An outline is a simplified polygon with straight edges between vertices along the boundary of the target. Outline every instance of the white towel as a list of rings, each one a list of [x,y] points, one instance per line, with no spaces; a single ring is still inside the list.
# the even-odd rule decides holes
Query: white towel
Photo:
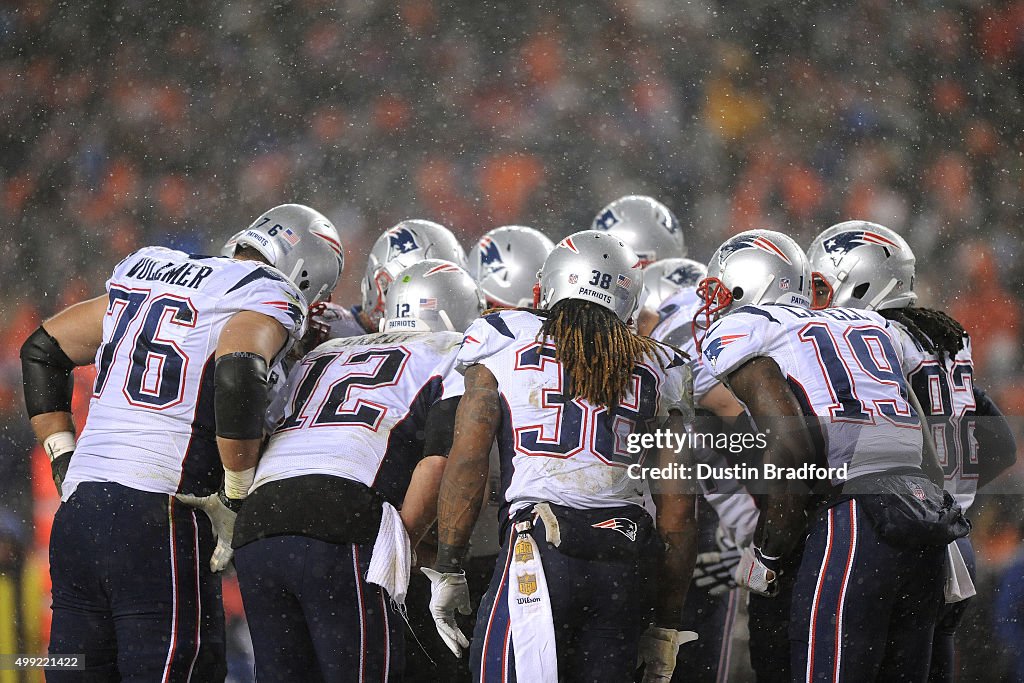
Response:
[[[513,550],[508,590],[508,601],[517,680],[541,683],[556,683],[558,679],[556,647],[551,602],[538,546],[528,531],[531,526],[530,522],[523,522],[516,525],[518,533]]]
[[[945,568],[945,581],[944,594],[946,603],[954,603],[970,598],[977,593],[960,550],[955,541],[947,545]]]
[[[372,583],[383,588],[395,603],[403,607],[410,579],[411,565],[411,544],[399,512],[390,504],[384,501],[381,522],[373,548],[369,567],[365,578],[368,583]]]

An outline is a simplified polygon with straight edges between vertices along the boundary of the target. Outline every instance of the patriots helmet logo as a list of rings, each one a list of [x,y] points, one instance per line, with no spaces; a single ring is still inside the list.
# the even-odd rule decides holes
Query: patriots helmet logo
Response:
[[[746,249],[757,249],[775,256],[781,259],[787,264],[792,265],[792,263],[783,250],[769,239],[761,235],[745,235],[736,237],[723,244],[719,251],[719,261],[724,264],[727,258],[734,253]]]
[[[611,209],[607,209],[595,219],[593,229],[608,231],[620,221],[620,220]]]
[[[867,230],[854,230],[840,233],[825,240],[821,245],[837,267],[842,257],[858,247],[865,245],[878,245],[884,249],[887,257],[891,255],[890,250],[900,250],[900,246],[895,242],[878,233]]]
[[[485,274],[491,274],[495,275],[507,271],[507,268],[503,261],[498,245],[490,237],[485,237],[479,242],[480,252],[479,258],[481,277]]]
[[[672,213],[666,210],[659,210],[660,218],[660,222],[670,234],[675,234],[681,230],[678,221]]]
[[[746,334],[736,334],[734,335],[724,335],[714,338],[704,349],[704,354],[714,367],[718,358],[723,351],[725,347],[734,342],[747,336]]]
[[[703,273],[696,266],[687,264],[679,267],[664,277],[679,287],[695,284],[703,277]]]
[[[593,528],[614,530],[621,533],[631,541],[635,542],[636,540],[638,526],[635,522],[627,518],[613,518],[591,525]]]
[[[407,228],[399,228],[389,233],[389,251],[392,256],[411,252],[420,248],[412,232]]]

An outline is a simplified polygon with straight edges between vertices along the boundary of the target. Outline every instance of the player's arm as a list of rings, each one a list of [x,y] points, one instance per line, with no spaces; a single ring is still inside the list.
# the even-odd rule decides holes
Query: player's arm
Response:
[[[438,556],[434,569],[443,573],[461,571],[472,530],[477,520],[486,491],[489,468],[489,453],[500,423],[500,407],[497,380],[485,366],[477,364],[469,367],[465,374],[465,391],[456,413],[454,437],[440,489],[438,501]]]
[[[215,353],[214,392],[216,438],[224,472],[224,484],[221,492],[203,497],[180,493],[176,497],[179,501],[203,510],[210,519],[217,538],[217,544],[210,561],[211,571],[218,572],[226,568],[233,554],[231,547],[235,518],[253,482],[264,434],[265,417],[268,407],[268,368],[287,342],[288,334],[283,325],[268,316],[252,311],[243,311],[233,315],[221,332]]]
[[[500,423],[500,407],[497,380],[484,365],[474,364],[465,371],[465,390],[456,413],[453,443],[441,482],[438,500],[438,550],[433,569],[423,568],[423,573],[431,580],[431,598],[429,608],[439,634],[457,658],[469,642],[456,623],[454,614],[456,610],[466,615],[471,612],[468,588],[462,567],[473,527],[479,515],[486,491],[489,468],[489,453]]]
[[[736,397],[746,405],[757,425],[765,433],[767,444],[764,462],[783,467],[795,467],[815,461],[813,443],[798,402],[775,361],[767,357],[755,357],[729,375],[729,384]],[[766,498],[762,513],[763,523],[758,545],[764,556],[770,558],[780,558],[793,550],[804,533],[806,522],[804,511],[808,493],[790,490],[785,483],[776,485]]]
[[[461,397],[450,397],[434,404],[428,413],[424,443],[424,457],[416,466],[403,502],[401,512],[402,519],[410,538],[412,546],[415,548],[437,518],[438,495],[449,452],[452,446],[456,411]]]
[[[656,485],[652,482],[651,493],[656,509],[656,522],[657,530],[665,546],[658,572],[658,603],[656,607],[656,626],[668,629],[678,629],[683,605],[692,576],[697,554],[696,496],[692,491],[686,491],[681,480],[658,480]],[[679,459],[673,448],[664,448],[657,453],[657,468],[666,468]],[[671,411],[672,415],[679,416],[678,411]]]
[[[233,315],[221,332],[215,354],[215,408],[217,443],[225,473],[225,494],[230,499],[244,499],[252,483],[264,434],[264,419],[268,404],[268,376],[269,366],[287,342],[288,334],[285,328],[273,318],[253,311],[243,311]]]
[[[722,419],[735,418],[744,413],[743,408],[731,391],[722,384],[718,383],[703,396],[699,401],[699,406],[711,412]]]
[[[103,339],[103,321],[107,306],[108,297],[104,295],[72,306],[46,321],[25,341],[20,350],[26,407],[35,436],[44,447],[50,460],[53,477],[59,493],[74,449],[76,431],[71,412],[74,367],[91,364]]]
[[[975,432],[979,453],[979,488],[984,486],[1016,462],[1017,445],[1011,426],[996,404],[983,389],[974,387],[977,420]]]

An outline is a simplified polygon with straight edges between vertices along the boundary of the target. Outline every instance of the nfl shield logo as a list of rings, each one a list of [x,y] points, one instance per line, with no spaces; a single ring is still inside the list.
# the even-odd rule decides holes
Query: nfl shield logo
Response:
[[[924,490],[920,485],[915,482],[909,482],[908,486],[916,499],[923,501],[926,499],[926,494]]]
[[[517,541],[514,550],[515,558],[517,562],[526,562],[534,559],[533,547],[529,540],[522,538]]]
[[[518,576],[518,586],[520,594],[527,596],[532,595],[537,589],[537,582],[535,574],[523,574]]]
[[[578,275],[576,274],[570,274],[568,278],[568,283],[571,284],[576,284],[578,281]]]

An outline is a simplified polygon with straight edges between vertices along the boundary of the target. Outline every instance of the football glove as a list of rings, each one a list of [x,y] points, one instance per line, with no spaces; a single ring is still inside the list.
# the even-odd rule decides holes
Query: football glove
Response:
[[[773,597],[777,595],[779,591],[777,580],[780,573],[778,569],[779,558],[765,557],[755,545],[743,549],[734,575],[736,584],[762,596]]]
[[[217,541],[216,546],[211,556],[210,565],[211,571],[218,573],[226,569],[233,556],[232,542],[234,524],[241,501],[229,499],[221,492],[202,497],[184,494],[176,494],[176,499],[185,504],[203,511],[210,519]]]
[[[464,573],[441,573],[426,567],[420,569],[431,582],[431,597],[429,609],[437,630],[442,639],[455,656],[461,658],[463,648],[469,648],[469,641],[459,628],[455,620],[455,609],[464,615],[469,615],[471,611],[468,585]]]
[[[68,470],[73,451],[68,451],[58,456],[51,461],[51,474],[58,493],[59,498],[63,496],[62,487],[67,475]]]
[[[676,664],[679,646],[698,639],[698,633],[691,631],[681,631],[656,627],[652,625],[648,627],[641,637],[638,650],[638,664],[645,665],[642,683],[666,683],[671,680]]]
[[[737,585],[734,579],[735,570],[740,561],[742,550],[734,548],[719,552],[709,552],[698,554],[693,574],[693,581],[695,585],[703,589],[713,596],[718,596],[726,593]]]

